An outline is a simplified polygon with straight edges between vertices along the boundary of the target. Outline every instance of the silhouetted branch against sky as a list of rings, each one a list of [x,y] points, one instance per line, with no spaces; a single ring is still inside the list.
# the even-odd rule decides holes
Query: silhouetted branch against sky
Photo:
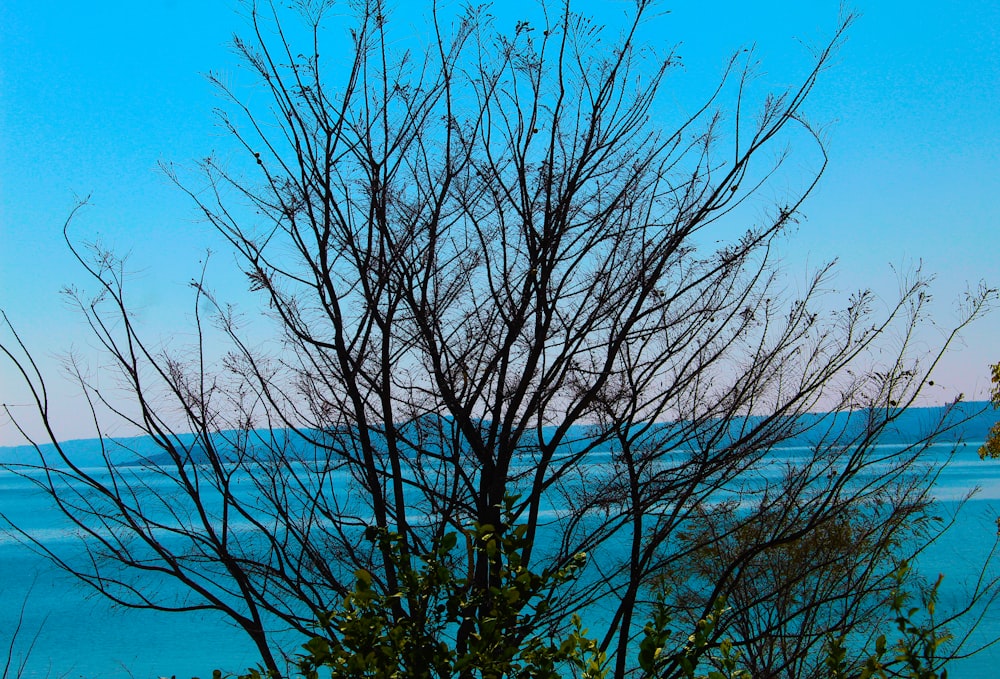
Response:
[[[928,199],[904,184],[927,150],[906,136],[906,151],[887,164],[882,133],[903,139],[895,125],[869,128],[896,104],[870,94],[858,117],[839,131],[825,123],[858,103],[868,81],[849,86],[851,18],[831,9],[794,16],[768,11],[658,14],[653,4],[579,3],[593,17],[535,3],[395,15],[375,3],[329,4],[329,26],[262,5],[247,8],[231,51],[208,76],[214,101],[200,85],[171,90],[143,69],[174,64],[148,32],[113,55],[89,32],[90,50],[106,59],[99,88],[49,102],[47,92],[18,92],[29,111],[62,103],[44,118],[6,114],[51,179],[30,188],[37,214],[13,196],[15,248],[23,253],[42,232],[36,260],[77,263],[62,296],[77,310],[77,325],[46,309],[50,265],[44,277],[17,258],[3,344],[15,429],[53,444],[36,482],[75,527],[91,560],[80,566],[39,541],[35,546],[88,585],[120,605],[164,611],[214,610],[247,633],[270,669],[281,665],[277,629],[307,634],[363,567],[401,620],[423,604],[404,583],[409,556],[438,553],[449,532],[466,532],[468,553],[448,559],[469,590],[487,598],[452,634],[458,648],[488,627],[489,597],[506,573],[486,545],[520,527],[517,563],[554,573],[588,554],[590,575],[568,585],[531,624],[539,631],[592,602],[602,605],[601,646],[616,653],[615,677],[627,675],[627,650],[661,584],[680,625],[693,625],[725,598],[743,601],[720,615],[713,642],[733,633],[739,648],[774,674],[815,657],[829,629],[871,632],[898,563],[926,545],[934,470],[921,456],[949,422],[928,423],[926,438],[892,448],[879,446],[909,405],[957,398],[955,385],[972,380],[945,351],[995,303],[996,292],[979,286],[953,311],[934,302],[919,235],[957,222],[888,223],[906,202]],[[72,201],[63,212],[61,235],[46,229],[53,186],[87,167],[120,187],[76,212]],[[74,433],[146,436],[138,442],[102,440],[98,456],[84,466],[59,440]],[[958,223],[982,251],[993,209],[976,193],[983,210]],[[47,354],[57,339],[78,394],[62,394]],[[938,123],[919,132],[946,156],[960,142]],[[124,22],[172,16],[169,4],[118,14]],[[704,38],[749,30],[732,56]],[[139,110],[125,92],[142,94],[163,119],[129,117]],[[49,50],[34,49],[18,68],[46,67]],[[879,257],[889,265],[891,285],[867,277]],[[126,172],[144,159],[161,161],[162,175]],[[775,467],[776,448],[801,439],[801,450]],[[206,100],[218,105],[215,128],[194,112]],[[772,647],[776,631],[803,641],[794,651]],[[188,132],[160,146],[175,114]],[[833,189],[816,186],[835,161],[853,168],[831,172]],[[973,162],[994,139],[964,146]],[[951,269],[941,286],[951,299],[958,274]],[[792,41],[792,22],[808,23],[806,37]],[[808,415],[824,409],[851,415],[821,420]],[[870,205],[862,188],[886,188]],[[373,528],[396,541],[365,541]],[[886,67],[869,51],[861,65]],[[26,169],[4,172],[16,187]],[[22,52],[5,46],[5,65]]]
[[[69,345],[90,363],[94,348],[78,337],[80,319],[60,300],[59,289],[80,279],[61,238],[62,223],[80,196],[92,194],[91,204],[73,224],[74,239],[100,240],[118,253],[131,252],[133,310],[152,333],[170,337],[190,314],[186,281],[198,276],[206,248],[221,250],[187,200],[157,169],[161,161],[186,166],[215,152],[225,161],[235,158],[235,148],[210,112],[224,103],[203,75],[210,71],[233,84],[246,83],[246,73],[228,46],[231,34],[245,32],[247,11],[233,4],[162,0],[144,3],[61,4],[57,11],[26,0],[9,0],[0,10],[6,37],[0,45],[0,75],[4,92],[0,108],[0,304],[50,369]],[[871,284],[886,299],[896,291],[890,264],[905,270],[922,261],[926,272],[936,274],[934,316],[946,326],[966,282],[997,282],[1000,272],[991,247],[1000,219],[996,202],[1000,81],[997,4],[984,0],[932,11],[901,2],[860,3],[851,7],[860,15],[803,110],[826,140],[831,159],[823,181],[802,209],[806,219],[781,254],[805,286],[805,273],[836,257],[840,262],[832,285],[845,291]],[[733,51],[752,46],[759,63],[753,85],[760,89],[786,87],[798,80],[811,52],[833,35],[842,11],[838,3],[661,3],[661,13],[644,27],[659,52],[675,51],[684,67],[672,70],[657,109],[671,117],[691,111],[713,87]],[[927,401],[943,403],[960,392],[971,398],[986,397],[990,341],[1000,333],[995,315],[967,330],[960,350],[945,358]],[[414,46],[428,43],[428,22],[410,3],[398,3],[393,19],[396,40]],[[223,254],[212,258],[208,274],[213,290],[226,301],[244,301],[244,282],[231,274],[230,260]],[[61,434],[72,437],[92,433],[73,405],[74,389],[53,384],[53,408],[59,409]],[[618,25],[631,2],[575,2],[573,6],[600,21]],[[533,2],[508,2],[492,7],[499,27],[540,14]],[[8,365],[0,368],[3,401],[17,406],[25,400]],[[326,36],[323,57],[332,69],[347,35],[342,27]],[[0,443],[13,444],[22,440],[6,419],[0,419]],[[813,171],[814,158],[792,159],[793,170]]]

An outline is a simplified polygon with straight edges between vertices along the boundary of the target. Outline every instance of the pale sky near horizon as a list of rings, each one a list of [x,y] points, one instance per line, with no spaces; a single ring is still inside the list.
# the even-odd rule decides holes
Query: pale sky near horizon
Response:
[[[170,334],[175,320],[189,317],[189,281],[198,271],[197,260],[207,247],[219,247],[186,198],[156,169],[159,161],[189,164],[213,152],[237,148],[216,123],[212,110],[222,103],[202,74],[239,68],[227,42],[246,27],[234,0],[171,0],[40,3],[35,0],[7,0],[0,5],[0,247],[0,306],[35,351],[55,385],[61,352],[94,353],[80,319],[61,301],[60,288],[85,279],[62,243],[62,224],[80,196],[92,197],[72,228],[81,240],[98,237],[133,258],[135,305],[153,333]],[[793,278],[833,258],[840,259],[835,285],[846,292],[869,285],[889,299],[896,290],[894,270],[919,263],[936,276],[934,315],[941,326],[948,326],[965,285],[1000,284],[1000,1],[916,2],[862,0],[852,5],[861,15],[805,109],[812,120],[825,125],[831,164],[819,188],[805,205],[806,220],[789,242],[784,258]],[[677,0],[660,4],[671,13],[656,20],[666,44],[676,44],[691,74],[706,74],[703,94],[708,94],[730,53],[753,43],[761,60],[762,82],[777,87],[793,83],[809,64],[809,45],[821,44],[836,28],[841,5],[835,0],[746,2]],[[946,402],[961,392],[969,398],[986,398],[989,363],[1000,360],[1000,313],[995,312],[972,327],[938,370],[927,404]],[[61,384],[52,391],[63,437],[92,436],[73,399],[74,389]],[[0,401],[18,406],[26,397],[9,363],[0,360]],[[601,18],[628,5],[614,0],[579,0],[573,6]],[[0,412],[0,446],[23,442],[12,425]],[[395,4],[412,32],[423,30],[404,0]],[[496,9],[499,16],[535,4],[530,0],[508,0]],[[239,296],[238,283],[221,278],[224,289]],[[232,261],[221,256],[214,263],[217,269]]]

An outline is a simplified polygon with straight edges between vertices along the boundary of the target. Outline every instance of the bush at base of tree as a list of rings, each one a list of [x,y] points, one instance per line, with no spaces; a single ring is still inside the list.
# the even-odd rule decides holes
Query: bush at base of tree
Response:
[[[324,631],[305,644],[296,664],[302,679],[392,679],[398,677],[436,679],[471,677],[486,679],[605,679],[614,663],[589,635],[579,614],[573,614],[569,623],[540,633],[532,618],[544,611],[555,590],[578,575],[587,560],[582,553],[571,567],[537,575],[523,566],[520,557],[525,546],[522,525],[500,537],[491,526],[477,526],[460,534],[448,533],[434,552],[407,560],[399,550],[399,536],[373,530],[369,537],[392,552],[405,582],[398,597],[377,593],[370,572],[358,570],[354,588],[339,606],[320,619],[319,628]],[[945,645],[954,638],[933,619],[941,578],[921,592],[918,605],[911,605],[909,565],[903,563],[893,574],[895,585],[886,603],[884,625],[896,625],[897,641],[890,645],[885,634],[876,636],[871,647],[850,652],[850,635],[829,631],[817,658],[822,667],[821,679],[947,679]],[[715,601],[712,612],[680,636],[662,596],[651,602],[650,617],[634,647],[638,679],[759,679],[743,666],[740,642],[716,627],[727,609],[724,600]],[[468,549],[484,550],[501,575],[498,586],[481,593],[453,570],[454,558],[462,558],[460,542]],[[479,615],[478,631],[463,647],[456,646],[454,630]],[[238,679],[259,679],[276,675],[262,667],[241,675]],[[405,610],[403,618],[393,618],[388,612],[401,605]],[[686,639],[678,648],[667,643],[671,639]],[[220,679],[224,673],[215,669],[212,679]]]
[[[1000,458],[1000,421],[992,426],[986,441],[979,449],[979,455],[981,459],[989,458],[994,459]],[[994,409],[1000,409],[1000,363],[990,365],[991,373],[991,382],[993,386],[991,393],[991,399]]]

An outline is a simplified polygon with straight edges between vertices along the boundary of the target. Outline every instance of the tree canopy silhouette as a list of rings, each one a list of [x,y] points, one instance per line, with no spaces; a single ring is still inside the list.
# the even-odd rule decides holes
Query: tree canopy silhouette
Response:
[[[251,35],[233,43],[257,81],[253,96],[219,76],[212,77],[227,98],[220,117],[242,156],[205,158],[194,176],[166,169],[230,246],[274,334],[246,330],[243,313],[215,296],[205,277],[193,282],[195,339],[188,347],[166,346],[144,336],[129,308],[124,263],[113,254],[66,238],[97,290],[70,292],[130,398],[127,406],[81,368],[77,372],[100,435],[123,422],[156,446],[128,451],[107,439],[103,470],[83,468],[56,439],[34,477],[79,530],[91,559],[75,562],[41,540],[35,546],[101,593],[126,607],[219,611],[253,639],[267,668],[279,672],[288,629],[308,639],[334,603],[351,593],[360,569],[389,607],[388,619],[420,622],[421,601],[399,580],[413,559],[438,553],[470,592],[488,592],[510,573],[483,540],[518,535],[518,562],[538,573],[556,573],[587,556],[581,576],[562,585],[531,622],[535,631],[567,625],[570,611],[599,611],[589,622],[618,679],[629,673],[628,648],[660,601],[682,627],[716,615],[709,645],[728,637],[763,676],[809,676],[830,631],[872,633],[900,563],[933,538],[930,488],[937,469],[920,458],[947,422],[905,446],[878,445],[916,395],[954,334],[932,353],[916,342],[929,300],[920,272],[903,281],[898,299],[885,306],[867,289],[842,297],[829,293],[831,266],[820,267],[798,291],[781,272],[776,252],[827,164],[822,137],[803,115],[803,106],[851,20],[846,17],[796,87],[755,97],[753,51],[739,52],[697,109],[678,118],[660,99],[681,57],[646,42],[643,31],[657,19],[652,1],[638,0],[622,27],[604,28],[566,4],[542,3],[512,29],[496,27],[485,9],[430,10],[428,43],[408,51],[383,1],[364,0],[346,20],[323,2],[298,2],[300,36],[271,4],[251,7]],[[47,421],[45,381],[15,332],[2,350],[20,369]],[[485,610],[444,632],[460,647],[484,632]],[[994,293],[984,289],[970,296],[955,333],[986,309]],[[792,140],[816,162],[788,168]],[[441,549],[454,534],[465,536],[465,549]],[[366,540],[374,528],[393,540]],[[680,665],[657,670],[680,677]]]

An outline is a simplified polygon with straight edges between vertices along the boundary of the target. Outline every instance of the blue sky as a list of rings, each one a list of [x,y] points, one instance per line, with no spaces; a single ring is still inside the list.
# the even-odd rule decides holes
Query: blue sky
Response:
[[[202,74],[209,70],[236,71],[239,67],[227,45],[233,33],[246,29],[237,2],[172,0],[37,3],[30,0],[7,0],[0,5],[0,45],[0,304],[54,377],[61,352],[72,349],[87,357],[94,353],[77,316],[60,299],[61,287],[84,280],[62,243],[62,224],[79,197],[90,194],[92,202],[72,227],[80,239],[98,238],[131,256],[135,309],[152,334],[169,335],[190,313],[188,285],[206,248],[219,246],[188,201],[156,168],[159,160],[188,164],[212,152],[236,148],[216,124],[212,109],[222,104]],[[868,0],[852,6],[862,15],[805,109],[812,121],[826,125],[831,165],[819,189],[804,207],[808,218],[783,253],[791,276],[804,280],[805,271],[835,257],[841,262],[835,284],[846,291],[869,285],[888,299],[897,289],[892,266],[907,268],[919,261],[936,276],[934,314],[943,327],[954,318],[954,303],[968,284],[1000,282],[1000,3],[990,0],[923,3]],[[669,13],[654,24],[665,45],[677,44],[688,70],[676,81],[678,102],[708,92],[732,51],[754,44],[762,62],[760,83],[778,88],[792,84],[808,65],[810,45],[818,45],[834,31],[840,11],[838,2],[700,2],[681,0],[660,4]],[[1000,360],[1000,314],[994,314],[974,326],[939,371],[928,402],[942,402],[963,391],[969,398],[986,396],[988,363]],[[74,388],[62,384],[53,394],[66,437],[90,436],[73,403]],[[16,404],[25,400],[9,365],[0,365],[0,400]],[[574,7],[608,18],[628,7],[626,1],[578,1]],[[215,260],[213,281],[226,293],[239,297],[239,280],[224,276],[229,260],[222,255]],[[495,8],[501,23],[534,2],[508,0]],[[406,29],[419,34],[424,24],[399,0],[399,17]],[[20,442],[12,426],[0,414],[0,446]]]

